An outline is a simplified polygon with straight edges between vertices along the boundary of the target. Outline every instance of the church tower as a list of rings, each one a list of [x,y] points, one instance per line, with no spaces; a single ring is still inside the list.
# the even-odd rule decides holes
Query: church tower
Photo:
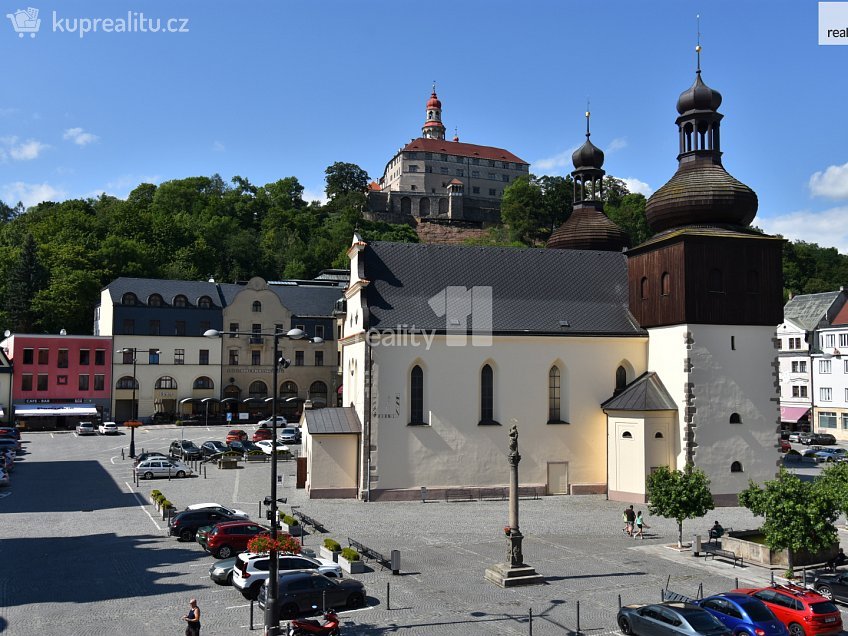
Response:
[[[649,333],[649,369],[659,375],[678,408],[677,469],[690,462],[707,472],[717,504],[736,505],[736,495],[747,486],[749,478],[759,482],[772,478],[776,471],[776,444],[779,421],[779,402],[774,331],[782,316],[782,240],[749,228],[759,206],[755,192],[724,170],[720,146],[721,94],[702,82],[699,44],[696,48],[698,60],[694,84],[680,95],[677,103],[679,144],[678,168],[673,177],[647,200],[646,219],[656,235],[628,252],[629,302],[632,314]]]
[[[441,108],[442,109],[441,103],[437,96],[435,83],[434,82],[432,93],[426,105],[426,120],[422,127],[422,135],[424,138],[445,140],[445,128],[442,122]]]

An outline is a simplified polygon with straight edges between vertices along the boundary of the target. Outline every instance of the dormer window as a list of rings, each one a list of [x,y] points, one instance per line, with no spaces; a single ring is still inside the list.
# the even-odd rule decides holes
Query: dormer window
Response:
[[[208,309],[212,307],[212,299],[208,296],[201,296],[198,300],[198,307],[202,309]]]
[[[122,297],[121,304],[127,306],[133,306],[138,305],[138,299],[136,295],[131,292],[126,292]]]
[[[148,298],[147,304],[151,307],[161,307],[164,303],[162,296],[158,294],[151,294]]]
[[[188,300],[186,296],[182,295],[178,295],[174,297],[173,306],[183,308],[188,306]]]

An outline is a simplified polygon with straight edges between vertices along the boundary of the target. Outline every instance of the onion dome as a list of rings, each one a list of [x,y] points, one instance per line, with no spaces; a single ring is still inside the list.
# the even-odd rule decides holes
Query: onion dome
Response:
[[[592,168],[599,169],[603,166],[604,160],[604,153],[598,148],[588,139],[589,135],[587,133],[587,139],[585,143],[572,154],[572,161],[575,169],[579,170],[585,168]]]
[[[441,109],[442,105],[440,100],[438,98],[436,93],[434,89],[429,100],[426,105],[426,109]]]
[[[692,86],[681,94],[679,98],[676,106],[678,113],[682,115],[696,110],[709,111],[716,111],[721,104],[722,100],[721,94],[717,91],[707,86],[701,79],[701,72],[699,68],[696,74],[696,79]]]
[[[575,207],[569,219],[553,232],[546,245],[549,248],[583,250],[614,251],[619,252],[630,244],[627,234],[605,215],[602,211],[593,205]]]

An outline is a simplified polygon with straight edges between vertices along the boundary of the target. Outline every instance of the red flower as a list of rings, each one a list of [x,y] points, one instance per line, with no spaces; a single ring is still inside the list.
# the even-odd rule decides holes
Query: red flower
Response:
[[[509,526],[505,526],[504,529],[504,531],[505,535],[509,536],[511,528]]]

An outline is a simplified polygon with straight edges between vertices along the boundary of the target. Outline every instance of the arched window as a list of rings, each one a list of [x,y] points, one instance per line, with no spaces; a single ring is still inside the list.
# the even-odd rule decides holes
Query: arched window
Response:
[[[624,366],[620,366],[616,369],[615,378],[615,383],[614,396],[620,393],[626,388],[627,382],[627,375],[626,370]]]
[[[480,391],[481,408],[480,409],[480,423],[485,424],[491,424],[495,423],[494,412],[494,388],[493,369],[489,364],[485,364],[481,370]]]
[[[132,377],[128,376],[124,376],[119,379],[116,383],[116,389],[127,389],[132,390],[134,387],[137,391],[139,388],[138,382]]]
[[[262,312],[262,303],[259,301],[254,301],[252,304],[252,312],[254,313],[258,313]]]
[[[548,405],[549,409],[548,422],[557,422],[561,421],[561,374],[558,367],[555,365],[549,369],[549,378]]]
[[[734,424],[740,424],[742,423],[741,416],[737,413],[733,412],[735,413],[732,413],[729,419],[729,423]]]
[[[401,213],[405,215],[411,214],[411,201],[410,197],[401,197]]]
[[[429,216],[430,212],[430,200],[426,197],[422,197],[419,203],[419,216]]]
[[[670,293],[670,275],[668,272],[664,272],[661,277],[661,296],[668,296]]]
[[[148,298],[147,302],[148,306],[153,307],[161,307],[164,303],[162,296],[158,294],[151,294]]]
[[[238,399],[241,393],[241,389],[237,386],[232,384],[225,387],[223,391],[224,398],[234,398]]]
[[[648,299],[648,281],[647,277],[642,277],[640,283],[640,299]]]
[[[309,399],[315,402],[322,402],[326,405],[327,395],[327,384],[321,381],[315,381],[310,385],[309,394]]]
[[[294,382],[290,381],[286,381],[281,385],[280,390],[280,398],[283,399],[292,398],[296,398],[298,394],[298,387]]]
[[[268,392],[266,384],[262,381],[257,380],[251,383],[249,387],[248,392],[250,398],[262,398],[267,397]]]
[[[128,292],[123,294],[121,304],[127,306],[134,306],[138,304],[138,299],[136,295],[132,292]]]
[[[411,387],[410,403],[411,407],[410,424],[424,424],[424,376],[422,368],[416,364],[412,370],[410,375]]]
[[[208,309],[212,307],[212,299],[208,296],[201,296],[198,300],[198,307],[204,309]]]
[[[723,280],[723,275],[720,269],[714,268],[709,271],[707,279],[707,292],[721,293],[724,291]]]
[[[167,376],[162,376],[156,381],[155,385],[155,389],[177,389],[177,383],[173,377]]]
[[[173,304],[174,307],[178,307],[182,308],[188,306],[188,298],[184,295],[181,294],[174,297]]]
[[[734,461],[731,465],[730,470],[731,473],[736,473],[743,472],[742,464],[738,461]]]
[[[214,383],[212,379],[205,376],[201,376],[194,381],[193,385],[193,389],[214,389]]]
[[[664,437],[662,433],[663,432],[656,432],[654,436],[655,439],[663,439]]]
[[[759,274],[757,270],[751,269],[747,271],[747,293],[759,293]]]
[[[625,439],[631,439],[633,438],[632,433],[628,431],[624,431],[622,434],[622,438]]]

